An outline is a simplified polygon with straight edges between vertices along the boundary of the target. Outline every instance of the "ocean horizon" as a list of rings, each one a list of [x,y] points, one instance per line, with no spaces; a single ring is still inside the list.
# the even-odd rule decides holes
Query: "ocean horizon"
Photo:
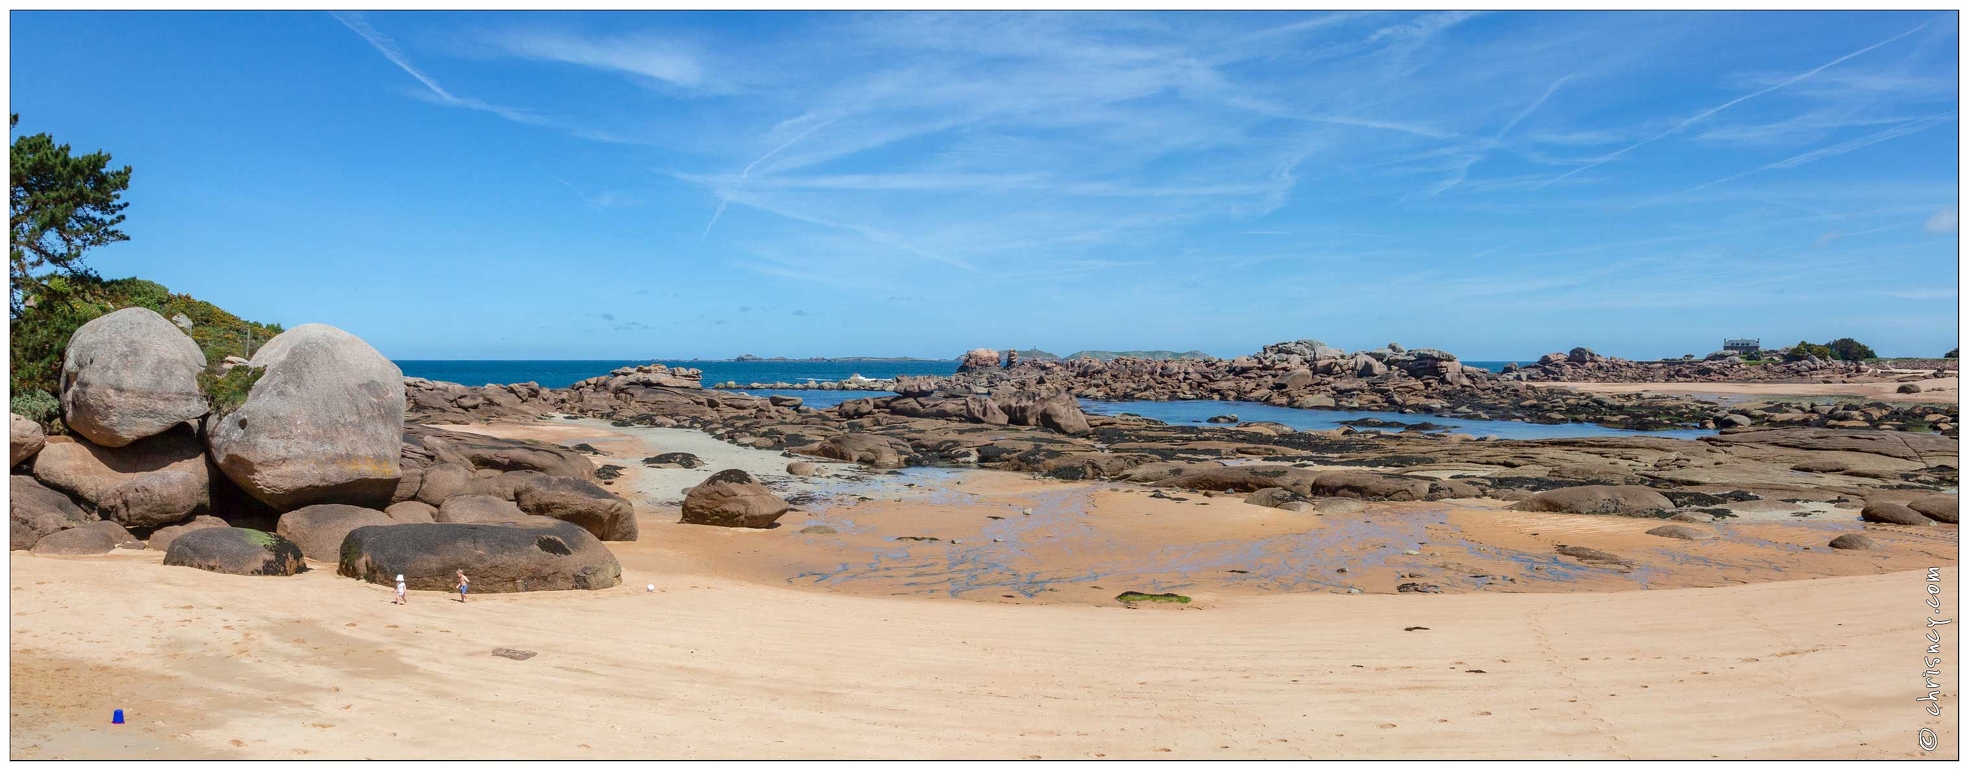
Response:
[[[531,382],[548,388],[564,388],[583,379],[606,374],[616,368],[656,363],[701,369],[705,385],[733,381],[739,384],[843,380],[857,375],[874,380],[923,375],[946,376],[955,373],[958,363],[954,360],[863,360],[857,361],[759,360],[755,361],[660,359],[612,360],[404,360],[393,360],[405,375],[472,386]],[[1511,362],[1503,361],[1469,361],[1463,363],[1496,372]],[[1536,357],[1518,362],[1536,361]]]

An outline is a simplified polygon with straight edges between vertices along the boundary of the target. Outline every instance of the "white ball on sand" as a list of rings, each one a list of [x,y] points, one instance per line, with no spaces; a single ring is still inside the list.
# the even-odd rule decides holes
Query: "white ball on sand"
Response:
[[[653,583],[646,585],[646,591],[653,592],[655,588]]]

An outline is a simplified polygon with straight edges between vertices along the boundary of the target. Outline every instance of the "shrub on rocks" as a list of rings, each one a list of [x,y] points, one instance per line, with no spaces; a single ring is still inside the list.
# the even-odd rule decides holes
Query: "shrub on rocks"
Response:
[[[213,572],[235,575],[289,576],[305,570],[304,556],[298,545],[278,535],[251,529],[231,527],[214,527],[182,533],[170,543],[163,561],[165,565],[190,567]]]
[[[455,588],[455,572],[462,569],[471,579],[473,591],[491,593],[610,588],[620,583],[621,569],[615,557],[591,533],[570,523],[550,521],[544,523],[513,525],[465,524],[403,524],[384,527],[362,527],[350,532],[340,552],[338,575],[386,586],[394,585],[395,575],[403,574],[410,589],[448,591]]]

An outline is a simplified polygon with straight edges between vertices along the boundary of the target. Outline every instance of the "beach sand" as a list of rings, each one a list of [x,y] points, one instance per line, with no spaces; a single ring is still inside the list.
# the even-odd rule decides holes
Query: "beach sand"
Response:
[[[1541,387],[1564,388],[1587,393],[1642,393],[1704,397],[1720,397],[1727,402],[1766,398],[1799,397],[1847,397],[1878,401],[1908,403],[1955,403],[1959,401],[1958,377],[1946,377],[1914,381],[1924,390],[1913,394],[1897,393],[1900,382],[1785,383],[1781,382],[1711,383],[1603,383],[1581,382],[1535,382],[1529,384]]]
[[[1376,505],[1361,514],[1312,517],[1215,497],[1095,483],[1067,484],[1000,472],[865,473],[836,465],[830,479],[793,481],[778,454],[732,447],[687,430],[615,429],[594,420],[468,429],[597,446],[630,471],[611,487],[636,499],[643,539],[611,546],[624,566],[624,585],[604,591],[485,595],[461,605],[443,593],[416,592],[398,608],[386,588],[339,578],[326,563],[294,578],[238,577],[163,566],[156,551],[73,559],[12,554],[12,758],[1395,758],[1956,758],[1955,634],[1945,636],[1941,720],[1920,711],[1926,566],[1940,566],[1942,617],[1955,617],[1954,529],[1870,529],[1886,549],[1857,555],[1820,549],[1831,534],[1857,528],[1843,509],[1806,522],[1746,518],[1708,528],[1726,537],[1692,544],[1643,534],[1659,521],[1498,512],[1495,501]],[[804,501],[771,531],[680,525],[663,495],[723,467],[748,467]],[[1547,555],[1558,542],[1606,549],[1632,564],[1594,567]],[[693,451],[712,464],[689,472],[638,468],[645,453]],[[1125,608],[1113,598],[1122,589],[1179,590],[1193,602]],[[1925,725],[1940,733],[1936,753],[1918,751],[1914,732]],[[1392,593],[1407,579],[1440,585],[1445,594]],[[538,652],[519,661],[489,655],[495,647]]]

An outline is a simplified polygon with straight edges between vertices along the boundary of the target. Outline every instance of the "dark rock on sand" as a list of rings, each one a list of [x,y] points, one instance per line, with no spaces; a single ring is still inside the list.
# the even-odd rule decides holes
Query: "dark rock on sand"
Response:
[[[348,532],[358,527],[373,525],[390,525],[398,523],[382,511],[343,504],[317,504],[285,513],[278,520],[277,534],[299,546],[306,558],[321,561],[333,561],[339,558],[340,546]]]
[[[708,464],[694,454],[686,452],[670,452],[644,458],[642,462],[645,466],[665,468],[697,469]]]
[[[191,567],[214,572],[237,575],[289,576],[304,570],[304,556],[298,545],[277,535],[245,528],[227,527],[194,530],[180,535],[170,543],[163,561],[165,565]]]
[[[337,574],[391,587],[397,574],[404,575],[409,589],[447,591],[455,589],[455,571],[463,570],[471,579],[473,592],[493,593],[610,588],[620,583],[621,569],[615,557],[590,532],[570,523],[556,521],[517,525],[457,524],[411,524],[356,528],[344,542]]]
[[[1859,533],[1845,533],[1831,540],[1828,545],[1830,548],[1842,550],[1871,550],[1879,548],[1878,544],[1866,535]]]
[[[1544,491],[1511,507],[1520,511],[1595,514],[1649,515],[1676,507],[1669,499],[1653,489],[1635,485],[1585,485]]]
[[[742,470],[728,469],[717,473],[689,491],[683,503],[681,521],[685,523],[737,527],[768,528],[789,509],[789,505]]]
[[[1285,503],[1305,502],[1304,497],[1292,491],[1277,486],[1261,489],[1246,496],[1244,502],[1248,504],[1273,508],[1282,508]]]

